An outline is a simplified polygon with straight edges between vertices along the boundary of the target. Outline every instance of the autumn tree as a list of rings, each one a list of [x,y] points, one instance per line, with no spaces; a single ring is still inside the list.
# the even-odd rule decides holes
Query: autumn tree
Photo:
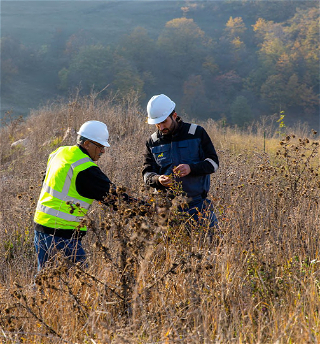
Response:
[[[101,45],[92,45],[83,47],[80,49],[78,54],[71,60],[69,68],[64,68],[59,71],[60,84],[59,86],[61,90],[66,90],[69,88],[76,87],[80,85],[85,92],[89,92],[93,89],[100,91],[108,85],[108,89],[125,94],[129,92],[133,89],[138,92],[142,92],[143,86],[143,81],[140,77],[136,67],[132,63],[122,56],[113,51],[110,47],[105,47]]]
[[[286,29],[288,36],[293,43],[291,46],[292,57],[301,67],[301,61],[303,60],[305,64],[305,68],[304,73],[308,72],[312,77],[310,86],[315,86],[319,84],[319,61],[320,41],[319,36],[320,18],[318,9],[314,8],[307,10],[298,10],[294,17],[288,21],[288,25]]]
[[[48,47],[48,57],[51,59],[55,59],[59,58],[63,55],[68,37],[68,35],[66,31],[60,28],[56,28],[53,33],[52,36],[51,41]]]
[[[181,104],[182,107],[187,114],[192,117],[193,116],[199,118],[203,118],[203,119],[208,117],[210,113],[210,109],[209,102],[207,98],[205,89],[205,85],[201,76],[202,75],[192,75],[184,82],[183,89],[183,96]]]
[[[1,37],[0,41],[1,61],[2,62],[7,60],[11,60],[12,65],[15,65],[17,69],[22,68],[29,68],[32,60],[32,55],[33,51],[20,42],[20,40],[14,37],[7,36]]]
[[[12,80],[14,76],[18,74],[18,69],[11,58],[1,61],[1,88],[2,90],[6,90]]]
[[[113,54],[110,48],[99,45],[93,45],[87,46],[81,48],[71,61],[69,68],[64,68],[59,72],[60,80],[60,87],[72,87],[81,85],[84,91],[89,92],[93,87],[98,90],[103,89],[112,80],[114,75],[113,68]]]
[[[296,1],[280,0],[275,1],[253,1],[255,2],[248,1],[247,6],[252,10],[252,14],[259,18],[263,18],[267,20],[272,20],[275,22],[282,22],[287,20],[294,15],[297,8],[297,6],[304,9],[314,5],[316,3],[313,1],[299,1],[298,6]]]
[[[77,32],[71,35],[66,42],[64,52],[67,56],[71,57],[78,53],[81,48],[85,46],[92,45],[93,43],[93,37],[90,36],[89,32],[86,31],[82,29]]]
[[[252,111],[245,96],[239,95],[241,96],[237,96],[230,106],[230,112],[231,118],[233,123],[236,124],[241,127],[251,123],[253,119]]]
[[[148,32],[145,28],[141,27],[136,27],[131,33],[122,37],[119,44],[118,52],[126,58],[134,63],[138,70],[142,72],[150,69],[150,64],[154,61],[155,48],[155,44],[154,40],[149,37]]]
[[[238,38],[239,40],[243,40],[245,33],[247,29],[243,21],[242,17],[238,17],[234,18],[231,16],[226,24],[225,31],[225,32],[227,36],[231,40],[235,40],[233,39]]]
[[[269,76],[265,82],[261,87],[261,97],[269,102],[270,106],[273,111],[277,111],[279,108],[286,109],[288,104],[287,100],[286,83],[282,75],[278,74],[274,74]]]
[[[114,74],[113,81],[112,79],[110,85],[115,91],[119,91],[121,95],[128,94],[133,90],[139,94],[140,94],[140,97],[143,97],[143,89],[144,83],[137,69],[130,61],[119,55],[115,55],[114,58],[113,70]]]
[[[261,85],[261,97],[268,100],[271,108],[288,107],[304,107],[308,108],[308,112],[319,105],[316,99],[319,94],[319,51],[320,47],[319,38],[319,13],[313,8],[306,10],[298,10],[295,16],[286,23],[287,25],[271,22],[260,19],[253,25],[253,29],[259,42],[259,57],[265,79]]]
[[[185,78],[186,74],[190,75],[201,71],[201,67],[209,49],[211,48],[211,40],[206,37],[205,34],[192,19],[182,18],[176,18],[166,23],[165,27],[159,36],[157,43],[158,50],[166,70],[172,77],[181,78]]]
[[[32,51],[26,47],[21,43],[19,39],[13,37],[5,36],[0,39],[1,63],[1,86],[3,91],[8,90],[11,83],[15,76],[19,74],[20,70],[24,70],[28,71],[30,69],[34,66],[34,58],[32,58]]]

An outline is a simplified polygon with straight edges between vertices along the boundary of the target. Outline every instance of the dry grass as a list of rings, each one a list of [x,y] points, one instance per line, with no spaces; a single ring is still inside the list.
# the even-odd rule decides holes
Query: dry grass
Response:
[[[176,213],[176,204],[161,196],[155,197],[143,188],[141,170],[145,140],[152,130],[145,122],[144,114],[134,96],[122,102],[98,101],[94,96],[84,99],[76,97],[68,104],[54,104],[38,111],[24,121],[16,119],[1,129],[1,225],[0,256],[1,263],[0,284],[0,342],[7,343],[286,343],[316,343],[320,341],[320,267],[319,248],[320,220],[319,147],[314,135],[296,132],[278,139],[269,126],[257,126],[246,132],[224,127],[212,121],[203,123],[218,150],[221,166],[217,174],[212,175],[212,195],[220,225],[220,232],[213,244],[209,244],[200,229],[191,225],[191,235],[186,231],[186,219]],[[88,255],[88,269],[84,270],[79,266],[72,266],[61,257],[54,268],[45,270],[36,278],[36,288],[30,288],[36,269],[33,239],[32,219],[48,154],[61,144],[73,144],[75,136],[62,139],[67,128],[76,129],[89,118],[107,122],[111,135],[111,147],[99,164],[114,183],[127,186],[129,194],[149,200],[152,204],[151,210],[119,202],[117,213],[108,207],[95,204],[88,218],[90,230],[84,241]],[[27,136],[28,146],[10,147],[11,143]]]

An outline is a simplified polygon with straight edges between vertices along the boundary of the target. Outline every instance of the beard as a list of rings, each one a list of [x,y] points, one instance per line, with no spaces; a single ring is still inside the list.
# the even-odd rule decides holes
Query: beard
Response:
[[[161,130],[161,134],[165,136],[172,135],[175,130],[177,126],[177,122],[176,121],[172,119],[172,122],[169,128],[163,128],[165,129]]]

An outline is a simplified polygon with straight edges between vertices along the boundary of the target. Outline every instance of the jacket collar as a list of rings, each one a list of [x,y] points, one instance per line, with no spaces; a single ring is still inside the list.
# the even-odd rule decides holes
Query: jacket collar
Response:
[[[89,156],[90,158],[88,151],[83,147],[79,144],[77,144],[77,145],[83,153]]]

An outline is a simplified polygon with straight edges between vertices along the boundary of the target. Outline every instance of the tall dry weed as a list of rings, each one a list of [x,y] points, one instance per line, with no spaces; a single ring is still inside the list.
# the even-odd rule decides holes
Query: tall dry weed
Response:
[[[202,123],[212,138],[221,161],[219,170],[212,178],[211,195],[219,222],[219,228],[212,243],[206,239],[207,225],[198,226],[176,210],[183,197],[173,199],[161,194],[154,194],[142,185],[141,167],[145,140],[152,130],[145,122],[144,113],[139,106],[135,96],[120,102],[113,99],[99,100],[94,96],[83,98],[77,96],[68,103],[56,103],[34,112],[31,116],[1,128],[1,207],[0,250],[1,270],[0,277],[1,341],[7,343],[235,343],[317,343],[320,339],[319,327],[320,275],[319,242],[320,225],[319,142],[316,134],[287,134],[278,139],[268,127],[251,129],[246,132],[226,127],[212,121]],[[72,264],[59,255],[56,264],[37,275],[33,286],[36,267],[33,243],[33,215],[48,154],[61,144],[74,144],[75,132],[83,122],[92,118],[106,122],[110,130],[110,148],[98,164],[118,186],[124,185],[130,194],[148,201],[149,206],[125,203],[120,199],[116,199],[117,209],[95,203],[86,220],[89,227],[84,243],[88,256],[88,268]],[[28,137],[28,146],[11,147],[11,142]],[[263,149],[263,132],[267,132],[267,150]]]

